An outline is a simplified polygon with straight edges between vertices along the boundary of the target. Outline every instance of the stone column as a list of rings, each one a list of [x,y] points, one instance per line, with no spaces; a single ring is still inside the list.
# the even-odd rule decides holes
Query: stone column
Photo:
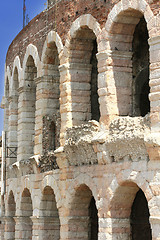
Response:
[[[57,112],[59,109],[59,77],[57,80],[57,72],[55,69],[55,77],[54,75],[54,71],[52,76],[44,76],[35,80],[36,82],[36,105],[35,124],[35,147],[34,154],[36,155],[40,154],[40,156],[43,152],[42,140],[43,126],[43,117],[46,115],[52,117],[53,114],[57,114]]]
[[[101,240],[105,239],[109,240],[116,239],[122,240],[126,239],[129,240],[130,238],[130,233],[131,235],[130,228],[130,219],[120,218],[122,219],[116,218],[99,218],[99,230],[98,239]]]
[[[31,217],[33,224],[33,231],[32,240],[45,240],[43,239],[53,240],[51,239],[59,240],[60,236],[60,232],[59,227],[60,229],[59,219],[54,217],[49,217],[45,216],[43,217]]]
[[[30,218],[31,217],[24,217],[20,216],[18,217],[14,217],[15,223],[16,221],[15,232],[15,240],[27,240],[32,239],[32,222]]]
[[[19,95],[18,110],[19,114],[18,125],[18,152],[17,159],[18,161],[23,160],[28,160],[34,153],[34,147],[35,127],[35,94],[33,89],[29,84],[28,86],[24,86],[20,88],[19,89]]]
[[[6,218],[5,216],[5,226],[4,239],[9,240],[14,240],[15,238],[15,221],[13,217],[11,217],[7,216]]]
[[[150,110],[151,130],[151,144],[147,142],[147,148],[149,155],[150,160],[160,160],[160,139],[159,135],[160,131],[160,36],[156,36],[156,37],[151,38],[148,40],[150,48],[150,83],[149,81],[150,88],[150,92],[149,96],[150,102]]]
[[[67,63],[65,64],[64,64],[59,67],[60,73],[60,102],[61,124],[61,144],[63,145],[65,141],[65,137],[66,129],[76,125],[84,124],[85,123],[89,120],[91,120],[91,103],[90,99],[91,89],[90,83],[91,79],[91,74],[92,66],[91,64],[73,63]]]
[[[1,217],[0,220],[1,224],[0,225],[0,239],[3,240],[4,240],[5,226],[5,217]]]
[[[8,142],[8,147],[12,147],[15,149],[11,149],[14,151],[17,146],[17,133],[18,117],[18,96],[13,96],[9,98],[9,125]],[[17,159],[15,155],[15,158],[13,158],[14,156],[12,153],[12,158],[9,159],[9,163],[8,163],[9,165],[15,162],[16,162]]]
[[[152,240],[160,240],[160,217],[154,216],[156,217],[151,216],[150,219],[151,228],[152,232]]]
[[[160,36],[158,36],[156,37],[150,38],[148,42],[149,42],[150,48],[150,95],[151,115],[151,128],[153,133],[157,133],[160,132],[160,105],[159,107],[160,99]]]
[[[132,96],[132,85],[131,87],[132,79],[132,73],[131,62],[132,52],[124,51],[118,51],[118,52],[111,50],[106,50],[97,54],[98,64],[98,90],[100,106],[101,117],[100,121],[104,123],[108,126],[110,122],[114,117],[119,116],[125,116],[131,114],[132,108],[131,104]]]

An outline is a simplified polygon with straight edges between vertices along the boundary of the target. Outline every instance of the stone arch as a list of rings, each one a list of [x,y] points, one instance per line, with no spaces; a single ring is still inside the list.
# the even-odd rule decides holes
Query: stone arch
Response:
[[[55,125],[54,133],[52,135],[56,144],[51,147],[59,148],[59,133],[57,127],[59,125],[60,113],[59,115],[60,103],[60,76],[59,67],[60,63],[59,56],[63,49],[63,45],[61,40],[58,34],[54,31],[50,31],[47,37],[43,47],[42,55],[41,59],[42,63],[42,75],[37,84],[37,106],[39,107],[37,110],[38,114],[36,117],[36,123],[42,130],[37,129],[36,138],[39,139],[38,135],[42,135],[42,141],[35,147],[41,150],[44,155],[49,153],[47,152],[56,149],[51,148],[51,149],[46,147],[44,142],[48,138],[49,141],[51,131],[48,127],[50,121],[54,121]],[[41,104],[45,104],[45,108],[41,108]],[[48,119],[48,123],[44,120]],[[43,131],[44,128],[48,130]]]
[[[42,194],[41,203],[40,201],[39,217],[40,222],[38,223],[42,223],[42,225],[41,229],[38,233],[41,239],[48,238],[46,239],[52,240],[50,239],[55,239],[59,240],[60,236],[60,224],[59,213],[57,207],[57,205],[54,192],[52,188],[50,186],[46,186],[43,190]]]
[[[18,195],[16,191],[15,193],[15,182],[13,181],[11,181],[8,187],[7,192],[8,197],[12,191],[13,194],[15,203],[16,203],[16,211],[17,211],[17,207],[19,203],[18,202],[19,198],[18,200]],[[7,205],[5,206],[6,208],[7,210]],[[17,216],[17,212],[15,213]]]
[[[106,109],[103,108],[103,118],[109,119],[105,122],[109,123],[115,116],[137,116],[141,115],[139,108],[141,107],[137,106],[139,101],[136,100],[140,94],[135,92],[136,77],[134,73],[135,71],[138,75],[142,68],[137,68],[135,59],[132,61],[135,51],[133,43],[135,41],[135,37],[138,39],[139,35],[135,36],[135,31],[140,31],[136,27],[140,25],[148,32],[144,34],[144,39],[138,43],[141,43],[135,47],[138,47],[142,42],[142,41],[146,43],[145,47],[145,51],[147,52],[145,61],[141,59],[139,65],[144,65],[143,67],[149,66],[149,55],[148,36],[150,25],[148,24],[149,27],[147,29],[147,24],[154,17],[152,12],[149,6],[146,2],[142,0],[137,1],[121,1],[115,5],[109,14],[106,22],[105,29],[105,33],[107,37],[104,51],[107,59],[107,68],[105,73],[102,74],[105,75],[104,80],[107,79],[106,83],[100,83],[101,86],[103,86],[100,91],[101,99],[105,98],[106,104]],[[146,74],[146,79],[149,89],[149,79]],[[144,115],[149,112],[147,108]],[[149,92],[150,91],[146,92],[147,98],[149,94]],[[106,90],[104,87],[106,85]]]
[[[86,26],[93,31],[97,39],[100,33],[101,33],[101,29],[100,25],[96,20],[91,14],[84,14],[86,15],[82,15],[73,22],[69,31],[68,36],[65,43],[65,47],[67,47],[68,46],[71,39],[71,38],[75,38],[75,36],[77,32],[81,27]]]
[[[145,19],[147,23],[148,24],[150,20],[154,18],[154,15],[151,9],[150,8],[149,4],[144,0],[139,0],[135,1],[133,0],[129,1],[125,0],[126,1],[121,1],[114,5],[113,9],[110,12],[107,19],[105,26],[106,31],[109,33],[111,29],[112,28],[114,23],[118,22],[118,15],[122,13],[123,11],[132,10],[138,11],[142,14],[143,14]],[[148,26],[148,31],[149,31],[153,28],[154,24],[154,20],[152,24],[152,26]],[[128,20],[129,23],[134,23],[134,20],[136,19],[132,19],[132,16],[129,22]],[[126,20],[128,19],[124,18],[124,22],[126,22]]]
[[[21,216],[19,217],[21,228],[21,234],[22,238],[27,240],[28,239],[32,239],[32,222],[31,218],[33,214],[33,212],[32,201],[30,192],[28,188],[24,188],[24,189],[21,196],[20,210]]]
[[[4,87],[5,90],[4,95],[5,97],[9,97],[10,95],[10,90],[11,76],[11,72],[9,66],[7,66],[5,73],[5,89]]]
[[[54,42],[57,48],[58,54],[60,54],[63,49],[63,44],[61,39],[59,35],[54,31],[50,31],[48,34],[43,47],[41,61],[43,64],[45,60],[45,54],[47,50],[49,44],[53,42]]]
[[[13,63],[13,68],[11,80],[11,90],[14,90],[15,92],[15,88],[14,84],[16,84],[14,82],[15,78],[14,80],[14,75],[15,69],[17,69],[16,72],[17,70],[18,82],[18,88],[19,86],[21,81],[22,75],[21,77],[22,73],[22,69],[19,56],[16,56]]]
[[[96,181],[88,175],[86,174],[82,174],[82,173],[80,174],[76,177],[74,183],[69,186],[68,190],[69,194],[67,200],[68,204],[69,203],[72,201],[73,197],[75,194],[76,188],[77,190],[80,185],[86,185],[87,183],[87,187],[92,191],[93,198],[94,197],[96,202],[98,202],[98,186],[96,185]]]
[[[79,239],[79,235],[83,239],[89,240],[91,239],[98,240],[98,233],[99,229],[98,224],[99,226],[98,219],[98,211],[96,206],[96,202],[91,190],[86,184],[81,184],[75,189],[75,193],[72,197],[72,201],[70,203],[69,210],[68,223],[68,227],[70,230],[68,233],[68,239],[72,239],[74,235],[74,239]]]
[[[57,206],[58,210],[62,205],[62,203],[61,199],[62,201],[60,190],[56,180],[53,176],[49,175],[47,175],[47,177],[46,175],[42,181],[41,187],[41,191],[43,194],[43,190],[47,187],[51,187],[49,188],[53,189],[54,195],[55,195],[55,199]],[[43,196],[41,193],[41,198],[42,200],[42,196]]]
[[[23,72],[22,74],[23,78],[23,82],[25,78],[25,70],[29,56],[31,56],[33,58],[35,65],[35,66],[37,69],[37,77],[40,77],[41,75],[41,64],[38,52],[37,47],[32,44],[29,44],[26,49],[26,51],[23,61]]]
[[[131,181],[127,180],[117,187],[111,199],[109,208],[108,213],[108,220],[106,221],[110,222],[112,230],[112,237],[115,238],[120,235],[121,235],[122,239],[126,238],[126,239],[130,238],[130,235],[135,236],[134,240],[135,239],[152,239],[151,236],[151,227],[149,221],[149,209],[147,201],[147,199],[145,196],[145,191],[144,193],[140,187],[135,183]],[[138,201],[143,203],[144,207],[144,211],[142,212],[144,215],[145,222],[138,223],[140,218],[138,213],[138,209],[140,208]],[[146,226],[146,220],[147,222],[148,235],[144,237],[144,230]],[[134,221],[137,220],[137,225],[135,228]],[[116,230],[119,229],[118,231]]]
[[[70,124],[70,126],[79,125],[85,123],[89,120],[93,119],[99,121],[100,116],[98,96],[97,90],[98,88],[97,80],[98,76],[97,63],[96,54],[98,50],[97,42],[97,38],[101,32],[100,25],[92,15],[88,14],[81,16],[74,21],[71,27],[66,40],[64,50],[61,59],[61,63],[66,65],[61,65],[60,69],[61,75],[63,78],[61,82],[62,84],[61,98],[62,102],[61,107],[61,114],[70,116],[70,122],[64,123],[62,121],[62,125]],[[70,80],[64,83],[64,73],[66,79]],[[67,93],[67,96],[64,95],[64,92]],[[65,104],[62,103],[65,102]]]

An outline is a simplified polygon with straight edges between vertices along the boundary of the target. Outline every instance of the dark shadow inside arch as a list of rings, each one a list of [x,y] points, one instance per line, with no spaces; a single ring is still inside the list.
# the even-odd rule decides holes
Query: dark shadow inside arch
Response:
[[[151,229],[149,221],[149,212],[148,203],[146,198],[143,192],[138,186],[136,183],[129,181],[125,181],[118,187],[114,193],[113,197],[109,206],[111,216],[109,215],[110,219],[109,219],[112,225],[112,231],[111,229],[112,238],[113,240],[117,239],[121,239],[144,240],[150,240],[152,239],[151,234]]]
[[[134,32],[132,46],[133,52],[132,61],[133,67],[132,65],[133,81],[133,105],[132,103],[133,109],[133,116],[144,116],[148,113],[150,112],[150,107],[149,94],[150,90],[149,83],[149,49],[148,40],[149,36],[148,35],[147,24],[144,18],[145,17],[141,17],[139,22],[136,27]]]
[[[98,212],[95,201],[94,197],[92,196],[89,207],[89,215],[90,223],[89,236],[89,240],[98,240]]]
[[[137,193],[132,206],[130,218],[131,228],[131,239],[134,240],[151,240],[152,238],[151,228],[149,220],[149,216],[150,216],[148,207],[148,203],[146,198],[142,190],[140,189]]]

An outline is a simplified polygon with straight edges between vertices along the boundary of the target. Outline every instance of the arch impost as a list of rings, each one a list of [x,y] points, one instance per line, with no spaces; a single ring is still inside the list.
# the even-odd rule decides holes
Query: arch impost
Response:
[[[44,75],[35,79],[34,80],[36,84],[37,86],[37,84],[45,82],[45,83],[50,82],[53,80],[54,80],[54,76],[52,75]]]
[[[149,94],[149,97],[150,101],[155,101],[160,100],[160,91],[155,91],[157,92],[153,92]]]
[[[148,39],[148,42],[150,46],[151,50],[155,50],[160,49],[160,35],[156,36],[155,36]]]
[[[18,96],[16,95],[11,95],[8,100],[9,100],[9,103],[14,100],[17,100],[18,98]]]
[[[150,87],[157,86],[159,86],[160,84],[160,79],[158,78],[154,79],[151,79],[149,83]]]
[[[120,59],[119,58],[127,59],[131,59],[132,57],[132,52],[125,51],[113,50],[109,50],[111,49],[104,51],[96,54],[96,56],[98,60],[105,59],[111,57]]]
[[[12,216],[5,216],[2,218],[6,221],[13,221],[14,217]]]
[[[92,68],[92,64],[88,64],[78,63],[67,63],[59,66],[59,71],[62,72],[66,70],[72,69],[81,70],[88,70],[86,71],[90,70],[90,72]]]
[[[19,88],[18,89],[18,93],[20,94],[26,92],[30,92],[32,87],[33,86],[23,86]]]
[[[60,72],[61,72],[65,71],[69,69],[69,63],[65,63],[63,64],[58,67]]]
[[[150,218],[149,219],[151,224],[160,224],[160,215],[159,217],[157,216],[150,216]]]
[[[47,223],[45,222],[51,223],[55,222],[58,218],[58,215],[57,217],[53,216],[31,216],[30,219],[31,219],[33,223],[45,223],[43,222]]]
[[[14,219],[16,223],[23,223],[24,221],[24,217],[22,216],[16,216],[12,218]]]

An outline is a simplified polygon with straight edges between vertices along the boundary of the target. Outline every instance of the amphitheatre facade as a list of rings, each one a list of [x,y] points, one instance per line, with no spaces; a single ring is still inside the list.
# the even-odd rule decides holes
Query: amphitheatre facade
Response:
[[[1,225],[1,240],[29,240],[55,239],[60,240],[130,240],[160,240],[160,90],[160,5],[159,0],[83,0],[71,1],[59,0],[48,2],[48,8],[33,19],[15,38],[9,47],[6,58],[5,73],[5,90],[1,106],[4,110],[5,157],[2,163],[2,181],[1,206],[2,210]]]

